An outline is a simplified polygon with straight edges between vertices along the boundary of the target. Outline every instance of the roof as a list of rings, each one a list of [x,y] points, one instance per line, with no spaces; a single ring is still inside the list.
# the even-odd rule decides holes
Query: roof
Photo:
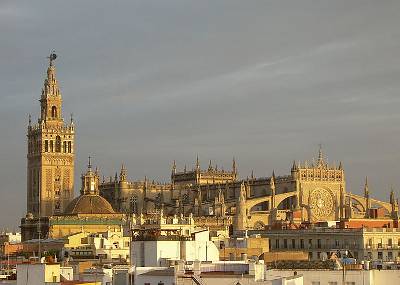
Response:
[[[63,214],[114,214],[115,212],[112,207],[110,203],[104,198],[99,195],[93,194],[84,194],[72,200],[66,208]]]
[[[170,268],[166,269],[161,269],[148,271],[144,273],[143,273],[139,275],[146,276],[174,276],[174,270],[173,268]]]

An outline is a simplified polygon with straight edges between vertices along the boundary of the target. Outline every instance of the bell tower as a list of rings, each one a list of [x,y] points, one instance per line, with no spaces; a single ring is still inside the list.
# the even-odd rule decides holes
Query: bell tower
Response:
[[[74,141],[75,129],[72,117],[69,123],[65,123],[62,114],[62,98],[56,77],[56,71],[54,63],[57,57],[55,53],[51,53],[49,57],[49,64],[40,100],[41,113],[37,123],[32,125],[30,117],[28,128],[27,137],[28,143],[27,166],[27,212],[31,213],[35,216],[49,216],[63,212],[66,207],[73,197],[74,173]]]

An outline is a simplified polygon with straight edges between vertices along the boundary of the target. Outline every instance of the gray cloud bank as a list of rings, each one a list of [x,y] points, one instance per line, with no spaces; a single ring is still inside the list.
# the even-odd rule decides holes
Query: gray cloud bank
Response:
[[[237,156],[240,174],[244,178],[253,170],[257,176],[269,176],[274,168],[279,175],[289,173],[292,160],[310,159],[316,155],[318,144],[322,143],[330,161],[343,161],[347,176],[348,191],[360,193],[365,175],[369,176],[373,196],[388,199],[391,184],[398,190],[399,155],[400,47],[400,1],[128,1],[4,1],[0,1],[0,131],[1,137],[0,158],[0,225],[11,227],[26,213],[26,129],[28,112],[37,118],[39,111],[39,97],[47,63],[46,57],[53,48],[58,52],[57,70],[64,101],[64,118],[73,111],[77,127],[76,194],[79,188],[79,175],[86,165],[86,157],[91,154],[105,176],[112,175],[122,162],[127,164],[130,179],[141,179],[146,175],[159,181],[169,181],[171,160],[176,159],[179,167],[191,166],[198,154],[204,167],[210,158],[220,166],[230,167],[232,156]]]

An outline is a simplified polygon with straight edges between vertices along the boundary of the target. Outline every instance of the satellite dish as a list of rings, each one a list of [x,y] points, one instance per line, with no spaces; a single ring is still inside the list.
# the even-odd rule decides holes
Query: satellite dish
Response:
[[[322,252],[320,255],[320,259],[323,261],[326,261],[328,258],[328,256],[326,252]]]

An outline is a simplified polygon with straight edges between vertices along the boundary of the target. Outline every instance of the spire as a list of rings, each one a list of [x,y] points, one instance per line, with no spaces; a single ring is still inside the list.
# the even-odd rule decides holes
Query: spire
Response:
[[[98,194],[99,192],[98,188],[99,182],[99,177],[97,167],[94,173],[92,170],[91,158],[89,155],[88,160],[88,169],[85,174],[82,174],[81,177],[82,182],[81,191],[80,191],[82,195],[87,194]]]
[[[393,187],[391,187],[390,198],[390,203],[393,204],[395,203],[395,200]]]
[[[196,170],[199,171],[200,169],[199,157],[197,154],[196,161]]]
[[[319,144],[318,160],[318,165],[321,165],[323,162],[323,157],[322,148],[322,144]]]
[[[176,173],[176,162],[177,161],[173,160],[172,171],[171,169],[173,175],[174,174]]]
[[[237,172],[236,164],[235,157],[233,157],[232,168],[232,173],[236,174]]]
[[[254,170],[252,170],[251,173],[251,178],[253,181],[254,177]]]
[[[124,164],[122,162],[120,173],[120,181],[126,181],[127,172],[125,166],[124,168]]]
[[[55,96],[61,95],[60,94],[56,77],[56,72],[55,67],[53,62],[54,62],[57,57],[53,50],[53,52],[48,57],[49,61],[49,65],[47,71],[47,77],[44,82],[44,87],[43,91],[44,91],[43,95],[46,96],[52,95]]]
[[[275,188],[275,174],[273,169],[272,175],[270,181],[270,186],[271,188]]]
[[[61,106],[62,102],[60,90],[58,84],[56,77],[56,72],[54,62],[57,56],[53,51],[48,57],[49,61],[49,65],[47,71],[47,77],[45,78],[40,102],[41,102],[41,114],[40,121],[62,121],[61,110]]]
[[[367,175],[365,179],[364,192],[364,196],[367,197],[369,196],[369,191],[368,182],[368,178]]]
[[[295,160],[293,160],[293,162],[292,166],[291,171],[293,171],[297,170],[297,166]]]
[[[31,114],[29,114],[28,119],[28,126],[31,127]]]
[[[209,164],[208,171],[213,171],[212,165],[212,161],[210,159]]]

